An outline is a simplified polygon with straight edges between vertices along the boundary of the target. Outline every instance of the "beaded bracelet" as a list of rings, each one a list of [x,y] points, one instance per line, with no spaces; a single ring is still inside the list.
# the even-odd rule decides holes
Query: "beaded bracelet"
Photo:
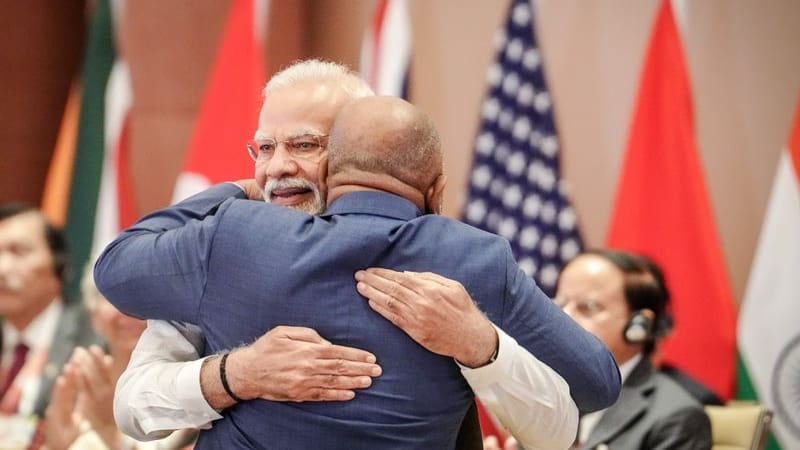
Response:
[[[245,400],[241,398],[234,394],[228,383],[226,373],[226,362],[228,357],[231,353],[225,353],[221,359],[219,368],[220,374],[221,383],[223,387],[226,392],[231,398],[237,402],[244,402]]]

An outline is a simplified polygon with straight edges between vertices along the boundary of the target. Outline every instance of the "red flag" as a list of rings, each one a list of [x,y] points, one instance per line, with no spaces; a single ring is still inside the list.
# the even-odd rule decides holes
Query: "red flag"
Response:
[[[632,250],[651,256],[663,267],[672,296],[671,308],[675,321],[674,331],[662,346],[664,360],[685,370],[727,400],[733,393],[735,366],[735,308],[694,137],[691,94],[684,56],[669,0],[663,0],[660,8],[646,57],[607,243],[609,247]]]
[[[261,34],[256,26],[254,0],[234,0],[230,14],[225,25],[210,78],[208,82],[183,169],[177,180],[173,200],[180,200],[212,184],[245,178],[253,174],[253,165],[246,151],[246,141],[251,138],[256,128],[256,121],[261,103],[261,93],[266,79],[264,57],[260,40]]]
[[[502,447],[509,435],[506,429],[497,417],[493,414],[476,399],[476,403],[478,414],[480,427],[483,438],[485,439],[491,436],[495,436]]]

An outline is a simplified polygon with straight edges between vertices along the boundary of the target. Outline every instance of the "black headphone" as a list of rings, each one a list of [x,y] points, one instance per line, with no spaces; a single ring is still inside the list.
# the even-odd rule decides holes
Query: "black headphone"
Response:
[[[654,340],[654,327],[653,320],[648,315],[644,314],[643,310],[638,310],[632,314],[624,330],[624,338],[628,343],[635,344],[642,344]]]

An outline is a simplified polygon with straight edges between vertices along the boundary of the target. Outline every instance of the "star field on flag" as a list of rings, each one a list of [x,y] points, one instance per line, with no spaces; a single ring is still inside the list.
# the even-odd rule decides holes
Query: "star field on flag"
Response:
[[[552,297],[562,265],[581,251],[582,242],[577,226],[577,217],[566,196],[566,189],[560,175],[560,146],[553,117],[552,102],[548,91],[542,66],[542,58],[535,39],[533,10],[528,0],[513,0],[505,26],[495,36],[496,61],[488,70],[488,92],[481,109],[481,124],[476,139],[467,200],[464,210],[464,222],[497,234],[509,240],[516,259],[527,274],[533,276],[543,291]]]

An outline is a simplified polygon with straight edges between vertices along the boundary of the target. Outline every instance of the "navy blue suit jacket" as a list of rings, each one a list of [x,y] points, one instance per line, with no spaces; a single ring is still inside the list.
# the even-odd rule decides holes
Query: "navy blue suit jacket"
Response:
[[[518,267],[505,240],[448,218],[421,214],[411,202],[391,194],[375,192],[354,192],[337,199],[320,218],[289,209],[249,200],[233,185],[218,185],[179,204],[143,218],[108,247],[95,266],[95,280],[102,293],[123,312],[142,317],[198,323],[207,337],[206,351],[212,353],[249,343],[277,325],[307,326],[334,343],[373,351],[384,371],[369,388],[358,392],[354,401],[292,403],[257,400],[237,404],[200,437],[198,448],[454,449],[458,429],[473,397],[454,360],[427,351],[374,311],[356,291],[353,275],[357,270],[373,266],[404,270],[435,272],[461,282],[484,313],[523,346],[564,377],[579,408],[588,411],[606,407],[616,400],[621,386],[615,362],[605,347],[556,307]]]

